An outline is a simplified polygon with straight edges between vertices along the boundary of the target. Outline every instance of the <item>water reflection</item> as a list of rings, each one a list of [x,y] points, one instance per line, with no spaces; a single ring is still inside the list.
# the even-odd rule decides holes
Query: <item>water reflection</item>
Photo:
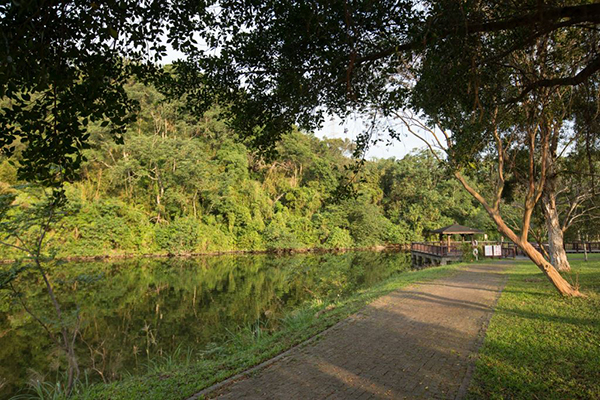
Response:
[[[93,380],[115,380],[125,372],[132,373],[143,371],[155,356],[173,353],[178,348],[208,349],[226,340],[228,332],[259,320],[268,329],[276,329],[282,314],[300,306],[307,301],[347,296],[359,289],[367,287],[409,267],[406,254],[393,252],[351,252],[340,254],[308,254],[288,256],[256,255],[205,257],[190,259],[140,259],[114,262],[72,263],[56,266],[52,274],[64,308],[79,309],[82,325],[77,341],[79,362]],[[58,372],[60,352],[55,349],[43,331],[17,304],[3,297],[0,301],[0,379],[6,382],[0,393],[2,397],[16,392],[33,373],[43,374],[50,381]],[[27,284],[27,296],[32,307],[41,309],[46,301],[39,282],[32,277]],[[51,311],[47,310],[43,317],[51,319]]]

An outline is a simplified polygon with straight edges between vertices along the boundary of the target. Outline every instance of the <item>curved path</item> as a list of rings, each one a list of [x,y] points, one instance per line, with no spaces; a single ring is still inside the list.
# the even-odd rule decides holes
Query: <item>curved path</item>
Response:
[[[505,283],[505,276],[499,273],[505,265],[497,264],[470,266],[449,277],[395,291],[375,301],[356,314],[343,321],[306,345],[300,346],[248,372],[198,393],[194,398],[251,399],[455,399],[464,397],[467,389],[477,353],[494,306]]]

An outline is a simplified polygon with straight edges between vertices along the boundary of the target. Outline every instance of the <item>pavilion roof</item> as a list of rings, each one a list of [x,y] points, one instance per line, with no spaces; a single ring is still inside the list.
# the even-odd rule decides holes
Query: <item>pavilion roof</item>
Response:
[[[445,227],[430,231],[431,234],[443,234],[447,235],[458,234],[484,234],[484,232],[478,229],[468,227],[456,224],[454,224]]]

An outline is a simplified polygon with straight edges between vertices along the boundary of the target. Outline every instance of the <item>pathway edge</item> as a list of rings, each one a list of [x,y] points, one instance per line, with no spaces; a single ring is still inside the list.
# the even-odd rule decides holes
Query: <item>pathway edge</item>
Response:
[[[350,322],[356,315],[360,314],[362,310],[368,306],[368,304],[359,310],[333,325],[298,344],[273,357],[217,383],[203,389],[187,398],[186,400],[196,400],[203,399],[208,395],[216,391],[246,377],[251,374],[265,368],[289,355],[292,351],[310,344],[329,332]],[[396,291],[403,291],[421,285],[427,281],[413,283],[401,288],[390,291],[389,293],[381,296],[382,297]],[[379,297],[372,300],[369,304],[379,299]],[[443,277],[432,280],[443,279]]]
[[[496,298],[491,306],[491,312],[484,317],[473,348],[473,357],[472,362],[468,364],[466,373],[458,390],[455,400],[460,400],[464,399],[468,392],[474,372],[475,372],[477,362],[479,358],[479,351],[485,340],[489,324],[496,311],[497,304],[505,288],[509,278],[505,275],[504,281],[499,291]]]

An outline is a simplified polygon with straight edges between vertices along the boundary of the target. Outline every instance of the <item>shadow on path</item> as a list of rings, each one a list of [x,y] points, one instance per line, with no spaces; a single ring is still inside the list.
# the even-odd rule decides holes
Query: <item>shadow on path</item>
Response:
[[[227,399],[383,399],[423,398],[452,399],[461,398],[465,394],[483,333],[505,281],[505,276],[499,273],[506,265],[474,265],[450,277],[393,292],[377,300],[328,331],[317,340],[295,349],[266,367],[252,373],[201,392],[197,396]]]

